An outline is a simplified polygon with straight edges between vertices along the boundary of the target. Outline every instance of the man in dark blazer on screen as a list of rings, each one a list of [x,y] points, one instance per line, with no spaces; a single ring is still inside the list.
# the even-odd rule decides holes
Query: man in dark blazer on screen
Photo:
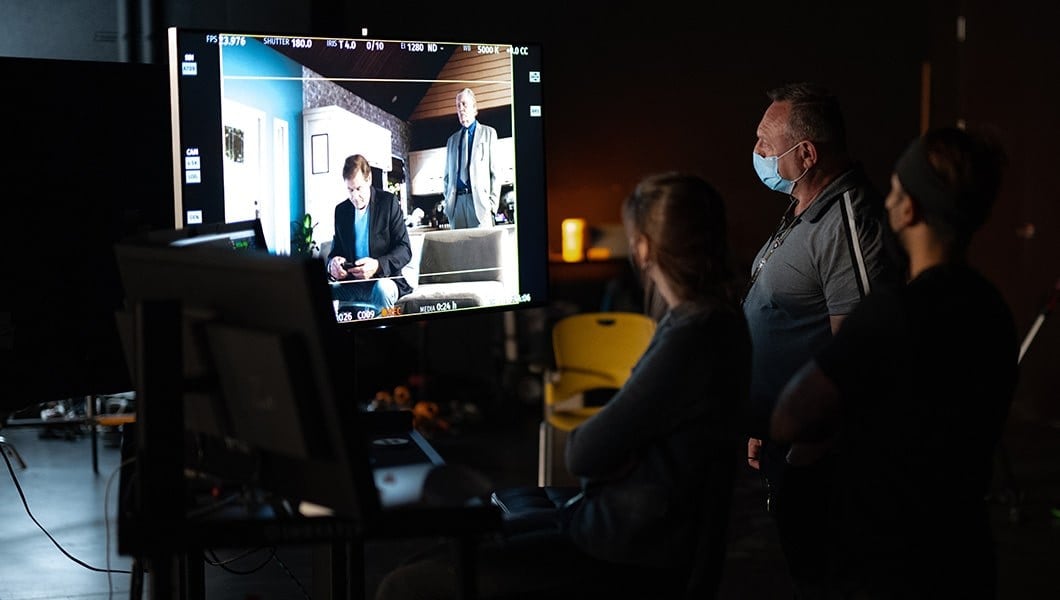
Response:
[[[328,275],[340,285],[333,286],[333,296],[342,303],[370,304],[376,311],[376,316],[392,310],[397,299],[413,290],[402,275],[402,270],[411,260],[411,246],[405,219],[397,199],[391,193],[372,187],[371,168],[366,158],[358,153],[346,158],[342,175],[349,191],[349,198],[336,205],[334,217],[335,232],[327,264]]]

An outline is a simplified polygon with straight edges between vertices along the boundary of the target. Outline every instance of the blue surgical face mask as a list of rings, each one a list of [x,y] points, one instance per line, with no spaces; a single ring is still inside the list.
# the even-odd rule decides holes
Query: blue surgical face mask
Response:
[[[801,141],[779,155],[768,157],[764,157],[753,151],[753,165],[761,181],[770,189],[786,194],[790,194],[794,187],[795,183],[805,175],[806,171],[794,180],[788,180],[783,178],[779,173],[778,163],[779,159],[792,151],[802,143]]]

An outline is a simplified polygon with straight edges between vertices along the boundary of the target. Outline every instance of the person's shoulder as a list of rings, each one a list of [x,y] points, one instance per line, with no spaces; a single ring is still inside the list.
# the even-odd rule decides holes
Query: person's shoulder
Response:
[[[839,175],[821,191],[818,197],[806,212],[806,219],[811,222],[818,222],[826,218],[835,219],[842,219],[848,210],[852,212],[855,218],[861,219],[867,216],[878,220],[883,204],[883,198],[859,167],[853,167]],[[841,210],[835,207],[841,206]]]
[[[847,192],[864,197],[880,197],[880,191],[869,178],[863,166],[856,162],[850,165],[836,176],[825,192],[839,197]]]
[[[746,333],[746,319],[742,310],[736,306],[720,302],[718,303],[690,303],[674,308],[669,315],[672,326],[672,330],[676,336],[690,336],[698,341],[706,332],[728,332],[723,335],[742,332]]]
[[[371,198],[377,202],[380,202],[389,204],[396,201],[396,196],[392,193],[386,190],[379,188],[373,188],[373,198]]]
[[[855,207],[866,206],[874,207],[881,201],[883,197],[880,191],[871,181],[860,163],[855,163],[837,178],[835,194],[843,195],[850,191],[851,199]]]
[[[1009,310],[1003,295],[995,283],[977,269],[965,263],[952,263],[937,266],[930,269],[921,274],[913,283],[930,290],[934,293],[945,294],[961,299],[965,302],[979,302],[985,305],[996,305]]]

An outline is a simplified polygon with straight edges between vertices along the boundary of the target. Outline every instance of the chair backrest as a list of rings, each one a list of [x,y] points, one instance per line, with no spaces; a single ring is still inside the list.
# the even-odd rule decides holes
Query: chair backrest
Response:
[[[647,315],[633,312],[596,312],[575,314],[562,319],[553,327],[552,338],[555,363],[557,370],[574,370],[608,375],[615,378],[619,384],[624,382],[634,365],[646,349],[656,327],[655,321]]]
[[[422,251],[419,266],[419,283],[446,283],[470,281],[487,281],[492,280],[503,281],[505,254],[504,250],[505,232],[502,228],[477,228],[473,229],[445,230],[429,232],[424,235]]]
[[[546,404],[560,402],[572,394],[596,388],[619,389],[628,378],[633,367],[646,349],[655,331],[656,323],[652,318],[642,313],[628,312],[594,312],[576,314],[563,318],[554,325],[552,332],[555,373],[546,396]],[[577,411],[586,414],[596,411],[594,406]]]

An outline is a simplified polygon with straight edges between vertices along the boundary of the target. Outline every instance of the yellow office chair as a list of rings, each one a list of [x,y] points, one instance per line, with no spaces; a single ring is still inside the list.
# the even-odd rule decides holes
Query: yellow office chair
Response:
[[[645,314],[630,312],[596,312],[575,314],[559,320],[552,329],[554,368],[546,371],[544,385],[544,417],[539,429],[539,452],[538,485],[572,485],[576,483],[563,467],[562,450],[568,432],[600,410],[602,406],[627,380],[634,365],[646,349],[655,331],[656,322]]]

